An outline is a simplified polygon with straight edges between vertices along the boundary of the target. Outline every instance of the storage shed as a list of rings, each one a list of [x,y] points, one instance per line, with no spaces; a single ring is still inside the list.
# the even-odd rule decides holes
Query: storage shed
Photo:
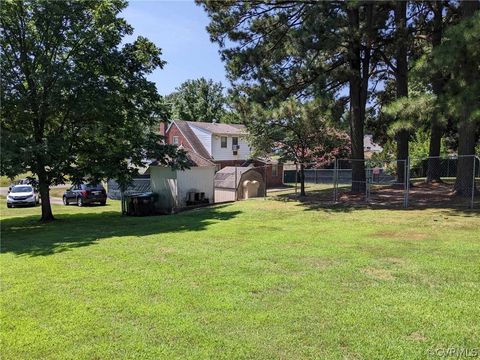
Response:
[[[173,213],[183,208],[198,205],[212,203],[214,202],[214,184],[215,164],[193,152],[188,152],[187,155],[189,162],[190,169],[182,170],[175,170],[155,162],[151,163],[147,171],[150,175],[150,183],[151,191],[158,195],[158,200],[156,206],[159,213]]]
[[[226,167],[215,173],[215,202],[225,202],[264,196],[265,190],[265,182],[261,173],[252,167]]]

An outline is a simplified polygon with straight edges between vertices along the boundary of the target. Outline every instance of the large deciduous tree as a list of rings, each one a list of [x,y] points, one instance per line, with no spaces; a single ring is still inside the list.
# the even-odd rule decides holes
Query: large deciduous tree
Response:
[[[42,206],[42,221],[53,220],[49,197],[49,186],[70,180],[76,182],[84,180],[97,181],[107,178],[117,178],[122,185],[127,183],[145,158],[157,158],[172,166],[184,166],[184,156],[173,147],[161,145],[158,137],[149,131],[158,117],[164,116],[165,111],[154,84],[146,80],[146,74],[163,65],[160,49],[145,38],[139,37],[132,43],[121,44],[124,36],[132,33],[132,28],[119,15],[127,3],[121,0],[105,1],[3,1],[0,9],[2,33],[0,41],[2,82],[1,87],[1,174],[11,176],[28,170],[38,177]]]
[[[223,93],[224,87],[220,82],[215,82],[201,77],[200,79],[188,80],[177,87],[175,92],[167,96],[166,100],[170,104],[173,118],[188,121],[222,122],[227,115],[227,103],[226,98]]]

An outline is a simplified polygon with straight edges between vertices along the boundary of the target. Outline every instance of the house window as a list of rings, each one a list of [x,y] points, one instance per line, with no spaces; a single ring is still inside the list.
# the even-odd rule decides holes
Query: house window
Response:
[[[273,164],[272,167],[272,176],[274,177],[278,176],[278,166],[277,164]]]
[[[173,136],[173,143],[174,145],[178,145],[179,143],[179,137],[177,136]]]
[[[227,137],[223,136],[221,136],[221,148],[227,148]]]
[[[238,137],[232,137],[232,147],[237,147],[238,145]]]

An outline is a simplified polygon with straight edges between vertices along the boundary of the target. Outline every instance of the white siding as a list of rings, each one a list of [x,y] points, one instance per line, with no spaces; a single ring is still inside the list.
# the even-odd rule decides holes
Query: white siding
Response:
[[[193,167],[190,169],[182,171],[177,171],[178,183],[178,196],[179,206],[182,207],[186,206],[187,195],[189,191],[204,192],[206,198],[208,198],[210,203],[214,203],[214,182],[215,166],[210,167]]]
[[[228,135],[227,138],[227,148],[221,148],[221,135],[216,134],[212,136],[212,157],[216,160],[245,160],[249,158],[251,153],[249,145],[245,137],[238,136],[238,144],[240,148],[237,156],[233,155],[232,146],[232,137],[234,136]]]
[[[190,127],[191,129],[203,145],[209,154],[211,157],[212,155],[212,134],[209,132],[205,130],[201,129],[197,127],[192,124]]]
[[[159,201],[158,208],[169,212],[176,207],[177,201],[177,178],[176,171],[172,171],[170,168],[155,166],[150,166],[150,182],[152,191],[159,195]]]

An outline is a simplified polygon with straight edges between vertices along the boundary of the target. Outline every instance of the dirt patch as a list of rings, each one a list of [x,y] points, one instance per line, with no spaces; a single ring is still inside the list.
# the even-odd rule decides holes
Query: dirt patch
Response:
[[[175,252],[175,250],[174,248],[164,247],[160,247],[155,249],[155,254],[158,259],[163,262],[167,260],[167,255]]]
[[[403,240],[425,240],[428,236],[429,235],[424,233],[418,232],[414,232],[410,231],[400,232],[385,230],[380,231],[376,232],[372,235],[375,237],[392,239]]]
[[[362,272],[367,275],[367,276],[376,280],[389,281],[391,281],[395,279],[395,278],[391,271],[387,269],[377,268],[368,267],[363,269]]]
[[[417,331],[412,333],[407,337],[410,340],[415,341],[422,342],[427,340],[427,336],[426,338],[421,332]]]
[[[322,258],[308,258],[307,260],[306,258],[306,263],[310,266],[317,269],[326,269],[331,267],[334,266],[334,261]]]
[[[384,260],[390,264],[395,265],[401,265],[405,264],[405,260],[401,258],[393,257],[388,257],[384,259]]]

